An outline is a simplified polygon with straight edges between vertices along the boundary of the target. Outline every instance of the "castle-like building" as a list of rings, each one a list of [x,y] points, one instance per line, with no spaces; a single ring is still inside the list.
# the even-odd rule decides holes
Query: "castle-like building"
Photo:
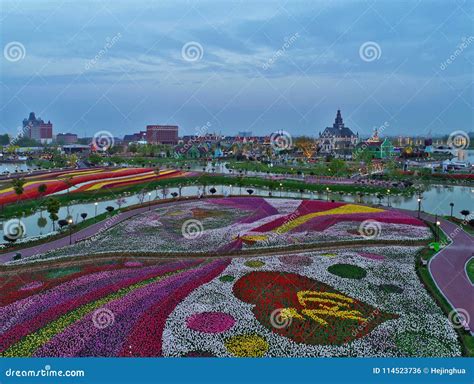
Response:
[[[39,142],[44,143],[51,143],[53,136],[53,125],[49,120],[46,124],[41,118],[36,117],[34,112],[30,112],[28,119],[25,118],[23,121],[23,131],[26,136]]]
[[[358,133],[354,134],[352,130],[344,125],[340,110],[337,110],[335,121],[332,127],[326,127],[322,133],[319,133],[319,140],[320,153],[337,155],[350,156],[355,146],[359,142],[359,137]]]

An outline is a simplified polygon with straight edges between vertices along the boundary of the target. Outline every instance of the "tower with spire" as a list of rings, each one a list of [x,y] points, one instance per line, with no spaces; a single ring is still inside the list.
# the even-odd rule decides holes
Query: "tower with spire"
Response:
[[[344,128],[344,125],[340,110],[338,108],[337,112],[334,124],[333,123],[333,128],[335,128],[340,129],[340,130]]]
[[[338,109],[336,115],[334,122],[332,127],[326,127],[324,131],[319,134],[319,145],[321,154],[322,153],[343,156],[350,156],[359,139],[358,133],[354,134],[350,128],[345,126],[340,109]]]

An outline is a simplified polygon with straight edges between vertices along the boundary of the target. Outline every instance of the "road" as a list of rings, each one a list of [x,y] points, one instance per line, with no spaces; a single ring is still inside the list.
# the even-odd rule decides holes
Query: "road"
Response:
[[[455,224],[447,220],[438,217],[441,229],[451,238],[452,243],[439,251],[436,255],[431,258],[428,267],[431,275],[438,288],[449,302],[453,308],[459,309],[461,314],[463,312],[468,314],[466,321],[468,323],[470,331],[474,334],[474,286],[469,279],[465,270],[465,266],[468,261],[474,254],[474,237],[462,230]],[[435,216],[423,212],[420,217],[430,222],[435,222]],[[403,212],[416,217],[418,212],[404,210]]]

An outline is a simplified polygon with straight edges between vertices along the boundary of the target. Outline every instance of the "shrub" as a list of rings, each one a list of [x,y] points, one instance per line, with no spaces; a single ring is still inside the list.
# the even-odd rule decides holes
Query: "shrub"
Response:
[[[361,279],[365,277],[367,273],[366,270],[362,268],[355,265],[347,264],[335,264],[328,267],[328,271],[333,274],[343,278],[357,279]]]

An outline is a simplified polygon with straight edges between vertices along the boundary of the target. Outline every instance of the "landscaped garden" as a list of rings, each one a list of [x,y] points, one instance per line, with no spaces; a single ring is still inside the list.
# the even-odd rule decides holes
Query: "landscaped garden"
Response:
[[[361,247],[350,250],[342,250],[276,254],[271,256],[251,258],[238,257],[209,259],[199,258],[159,261],[152,258],[126,258],[120,257],[69,264],[64,261],[2,279],[0,352],[2,356],[233,356],[239,357],[298,356],[460,356],[461,348],[452,325],[424,289],[416,275],[414,261],[418,247]]]
[[[98,234],[91,239],[94,243],[94,254],[119,252],[132,254],[145,253],[197,254],[202,253],[218,255],[252,251],[261,249],[274,250],[282,248],[308,248],[322,244],[361,242],[417,242],[431,238],[431,232],[422,221],[397,211],[348,203],[310,200],[272,199],[257,197],[243,197],[239,198],[214,198],[175,202],[167,204],[133,217]],[[58,249],[37,257],[46,258],[83,255],[90,255],[90,241],[84,241],[62,249]]]
[[[119,168],[115,169],[101,168],[93,168],[89,169],[52,172],[26,178],[20,188],[16,190],[14,186],[6,186],[0,190],[0,205],[26,200],[35,199],[65,191],[76,193],[123,187],[174,177],[182,177],[188,175],[194,175],[193,173],[174,170],[168,170],[160,172],[149,168]]]
[[[105,229],[90,239],[34,257],[10,262],[1,278],[0,311],[0,356],[167,356],[171,357],[212,356],[220,357],[321,356],[460,356],[463,352],[456,329],[425,289],[417,274],[416,262],[421,250],[430,240],[431,232],[424,222],[395,210],[338,202],[251,197],[225,198],[212,198],[166,203]]]

